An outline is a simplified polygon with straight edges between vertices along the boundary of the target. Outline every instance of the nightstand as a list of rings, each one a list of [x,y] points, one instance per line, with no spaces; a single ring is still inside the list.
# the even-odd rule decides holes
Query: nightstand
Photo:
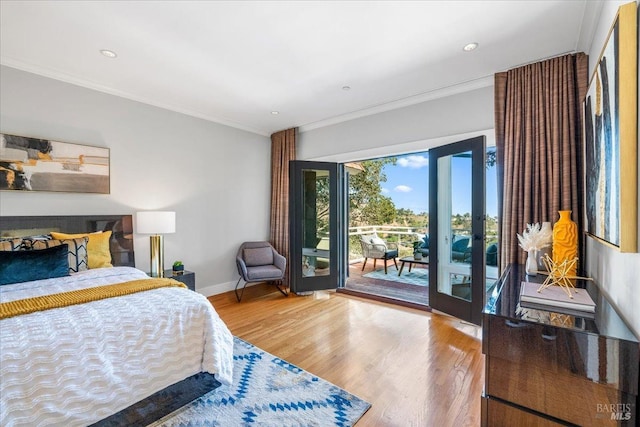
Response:
[[[174,275],[172,269],[164,270],[164,278],[171,278],[185,284],[190,290],[195,291],[195,273],[191,271],[185,271],[181,274]]]

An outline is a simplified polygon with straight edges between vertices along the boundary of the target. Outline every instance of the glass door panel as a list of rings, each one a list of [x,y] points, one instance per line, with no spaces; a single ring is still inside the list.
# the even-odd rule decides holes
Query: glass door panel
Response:
[[[432,308],[451,314],[464,320],[479,324],[481,319],[481,311],[484,305],[484,223],[485,215],[484,186],[485,144],[484,137],[478,137],[430,150],[429,154],[430,174],[430,271],[435,274],[430,275],[429,297]]]
[[[438,292],[470,302],[472,251],[471,214],[472,162],[471,151],[444,156],[438,158],[438,215],[439,221],[438,246],[439,254],[438,272],[440,279],[438,283]],[[450,221],[445,220],[450,217]]]
[[[339,185],[341,174],[341,166],[335,163],[298,161],[292,161],[290,165],[290,264],[290,283],[291,291],[299,294],[324,289],[334,289],[339,286],[342,269],[340,262],[344,244],[338,232],[341,228],[338,217],[342,204],[339,195]]]
[[[329,189],[329,172],[325,170],[318,170],[302,169],[303,202],[302,200],[303,209],[302,233],[303,237],[302,261],[302,276],[307,277],[329,275],[331,270],[330,261],[330,241],[329,231],[331,226]]]

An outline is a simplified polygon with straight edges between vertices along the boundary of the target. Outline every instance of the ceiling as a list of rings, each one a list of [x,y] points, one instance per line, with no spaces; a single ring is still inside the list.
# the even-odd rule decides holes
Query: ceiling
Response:
[[[339,1],[12,1],[0,1],[0,63],[5,65],[265,135],[291,126],[307,130],[374,113],[492,84],[492,74],[523,64],[569,52],[589,49],[593,34],[594,22],[602,2],[570,1]],[[466,53],[462,47],[471,42],[480,43],[476,50]],[[102,48],[118,53],[113,60],[100,54]]]

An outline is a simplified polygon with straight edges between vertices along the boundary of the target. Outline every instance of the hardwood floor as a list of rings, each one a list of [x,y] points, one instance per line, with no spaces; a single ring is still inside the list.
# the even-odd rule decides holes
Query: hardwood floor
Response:
[[[481,329],[448,316],[383,303],[331,292],[302,297],[292,294],[285,298],[272,286],[260,284],[246,289],[242,302],[238,303],[232,291],[208,298],[233,334],[255,345],[337,385],[371,403],[371,407],[356,426],[480,426],[481,394],[483,385],[484,357],[481,352]]]

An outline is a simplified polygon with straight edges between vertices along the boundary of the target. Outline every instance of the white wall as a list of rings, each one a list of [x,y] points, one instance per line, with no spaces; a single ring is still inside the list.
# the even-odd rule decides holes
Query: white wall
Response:
[[[139,210],[172,210],[176,211],[177,233],[165,236],[165,269],[175,260],[181,259],[189,270],[196,271],[196,287],[201,292],[207,294],[229,289],[238,277],[235,267],[235,252],[242,241],[267,239],[269,233],[270,177],[270,141],[267,137],[221,125],[6,67],[0,67],[0,132],[110,148],[111,162],[111,194],[107,195],[4,191],[0,193],[0,215],[132,214]],[[149,268],[149,236],[136,235],[135,240],[136,266],[146,272]]]
[[[299,159],[308,160],[348,161],[423,150],[480,134],[487,134],[493,144],[494,111],[493,102],[493,85],[483,88],[418,104],[300,133],[298,140],[297,155]]]
[[[640,253],[622,253],[595,240],[588,237],[587,241],[586,274],[594,278],[638,336],[640,336]],[[589,73],[591,74],[596,64],[616,14],[619,6],[629,2],[626,0],[614,0],[604,2],[597,28],[589,54]],[[639,242],[640,240],[640,219],[638,224]],[[637,186],[640,190],[640,178]],[[639,160],[640,164],[640,150],[638,150]],[[637,210],[640,212],[640,202]]]

